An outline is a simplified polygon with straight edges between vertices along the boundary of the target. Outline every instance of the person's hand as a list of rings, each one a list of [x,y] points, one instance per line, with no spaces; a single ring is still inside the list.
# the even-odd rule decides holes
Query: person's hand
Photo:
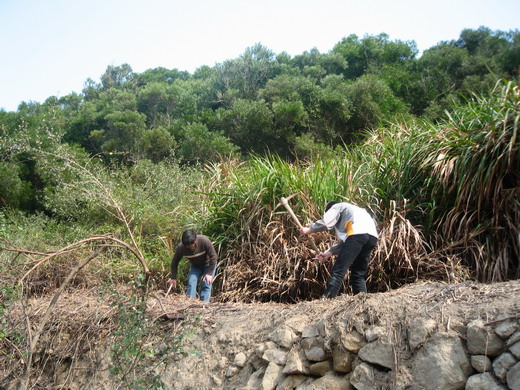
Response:
[[[300,229],[300,233],[303,235],[307,235],[311,233],[311,228],[309,227],[303,227]]]
[[[175,289],[176,287],[176,279],[169,279],[168,282],[169,285],[170,283],[171,288]]]
[[[211,285],[213,283],[213,279],[214,279],[212,275],[208,274],[206,274],[203,278],[204,281],[209,285]]]
[[[326,260],[332,256],[332,253],[328,251],[327,252],[323,252],[318,254],[316,257],[320,263]]]

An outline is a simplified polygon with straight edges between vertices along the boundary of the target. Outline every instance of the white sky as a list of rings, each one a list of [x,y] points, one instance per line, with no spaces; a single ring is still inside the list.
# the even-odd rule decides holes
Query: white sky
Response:
[[[174,68],[191,72],[203,65],[211,66],[239,56],[250,46],[260,43],[277,54],[284,51],[294,56],[316,47],[321,53],[326,53],[344,37],[354,33],[360,37],[386,32],[392,40],[416,41],[420,52],[444,40],[457,39],[464,28],[488,27],[493,30],[509,31],[520,28],[520,1],[514,0],[313,0],[50,0],[0,0],[0,109],[15,111],[21,101],[43,102],[49,96],[63,96],[73,92],[80,93],[87,78],[98,81],[108,66],[128,63],[136,73],[157,67]]]

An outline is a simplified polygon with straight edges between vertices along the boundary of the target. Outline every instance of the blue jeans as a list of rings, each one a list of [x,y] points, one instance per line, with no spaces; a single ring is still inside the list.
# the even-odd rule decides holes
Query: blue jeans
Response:
[[[197,290],[199,279],[204,276],[207,272],[209,268],[209,264],[205,264],[204,266],[198,267],[193,265],[192,264],[188,275],[187,292],[187,296],[191,298],[197,298]],[[211,297],[212,285],[207,284],[203,279],[202,284],[200,295],[200,300],[207,302],[209,302]],[[216,270],[216,266],[212,275],[214,277]]]
[[[370,254],[377,244],[377,238],[368,234],[351,235],[346,239],[342,246],[332,269],[331,276],[329,280],[328,285],[324,293],[324,297],[333,298],[338,295],[347,271],[350,269],[350,283],[352,287],[353,295],[362,292],[367,292],[366,286],[365,275],[368,269]]]

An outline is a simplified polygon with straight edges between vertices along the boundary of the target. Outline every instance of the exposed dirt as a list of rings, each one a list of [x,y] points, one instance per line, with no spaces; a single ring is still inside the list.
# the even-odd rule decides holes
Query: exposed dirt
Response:
[[[300,331],[308,324],[320,322],[327,330],[340,323],[347,328],[364,329],[371,325],[381,326],[394,334],[394,341],[398,344],[407,324],[417,317],[433,318],[442,330],[461,330],[470,321],[478,318],[490,323],[503,316],[517,316],[520,312],[520,281],[491,284],[468,283],[454,284],[419,282],[388,292],[353,296],[343,295],[331,300],[318,300],[289,305],[279,304],[202,303],[188,299],[180,295],[166,295],[161,291],[154,292],[147,303],[146,320],[132,329],[131,316],[125,319],[121,307],[114,303],[124,295],[105,295],[93,290],[68,292],[59,299],[50,322],[36,350],[31,380],[41,388],[58,388],[79,389],[84,388],[113,389],[122,383],[121,374],[114,371],[114,366],[126,367],[135,363],[123,380],[141,380],[150,388],[154,376],[169,388],[186,389],[222,388],[229,389],[243,387],[253,371],[245,369],[230,379],[225,374],[237,354],[241,352],[250,357],[259,344],[267,342],[269,333],[285,325]],[[10,341],[3,339],[0,345],[0,385],[13,385],[23,372],[24,351],[21,344],[15,349]],[[115,343],[144,341],[142,350],[145,354],[134,360],[120,357],[119,363],[115,364]],[[35,326],[42,317],[52,297],[41,297],[30,301],[27,319]],[[15,328],[22,329],[26,320],[19,306],[9,312],[9,322]]]

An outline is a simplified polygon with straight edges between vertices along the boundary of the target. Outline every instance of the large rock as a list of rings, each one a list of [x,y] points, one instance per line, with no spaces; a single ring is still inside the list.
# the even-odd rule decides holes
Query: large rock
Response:
[[[362,364],[357,365],[354,370],[350,378],[350,383],[358,390],[377,390],[374,384],[375,375],[374,374],[374,368],[369,365],[365,363],[360,363]]]
[[[514,344],[518,342],[520,342],[520,332],[516,332],[507,340],[506,345],[508,347],[509,347]]]
[[[292,390],[296,388],[305,382],[308,378],[307,376],[303,375],[288,375],[276,388],[276,390]]]
[[[520,341],[517,342],[508,347],[509,351],[518,359],[520,359]]]
[[[273,362],[280,365],[285,365],[287,358],[287,353],[281,350],[277,349],[269,349],[263,352],[262,359],[268,362]]]
[[[307,383],[297,388],[297,390],[351,390],[352,388],[350,382],[343,377],[338,376],[334,375],[326,375],[312,382]]]
[[[324,340],[320,337],[313,337],[311,338],[306,338],[301,341],[301,346],[306,356],[309,361],[322,361],[327,360],[328,356],[327,352],[325,351]]]
[[[293,348],[287,355],[286,363],[282,373],[287,374],[308,374],[309,370],[307,361],[303,355],[304,353],[299,349]]]
[[[318,327],[314,324],[309,324],[311,325],[307,325],[303,330],[302,334],[302,338],[308,338],[315,337],[319,336],[319,331]]]
[[[336,346],[333,350],[333,367],[335,371],[342,373],[350,373],[352,370],[352,364],[354,360],[355,356],[354,354],[350,352],[345,350],[340,346]]]
[[[261,367],[261,368],[254,372],[248,379],[246,386],[246,388],[256,389],[260,389],[261,387],[262,379],[266,370],[266,367]]]
[[[281,382],[283,378],[282,375],[282,367],[281,367],[275,363],[271,362],[267,367],[263,376],[260,389],[263,390],[274,390],[279,382]]]
[[[277,329],[269,334],[268,338],[275,343],[280,346],[290,349],[293,343],[298,337],[291,328],[287,327],[283,327],[278,329]]]
[[[468,378],[465,387],[466,390],[506,390],[506,388],[498,383],[496,380],[490,373],[486,372],[481,374],[474,375]]]
[[[328,372],[332,370],[332,364],[330,360],[325,360],[327,361],[323,361],[315,363],[310,365],[309,370],[310,374],[314,376],[318,376],[321,377],[328,373]]]
[[[450,333],[437,333],[431,337],[417,353],[412,362],[412,373],[415,383],[425,390],[456,390],[463,389],[472,369],[470,362],[464,350],[462,343],[457,335]]]
[[[511,367],[507,375],[507,384],[510,390],[520,390],[520,362],[519,362],[512,367]]]
[[[361,348],[358,355],[360,359],[366,362],[379,365],[389,369],[394,369],[394,351],[393,346],[389,343],[380,339],[368,344]]]
[[[517,361],[515,357],[511,353],[507,352],[502,354],[493,361],[493,370],[495,375],[503,382],[505,382],[506,377],[509,370]]]
[[[292,330],[297,334],[302,334],[303,331],[306,326],[308,319],[306,316],[297,316],[287,320],[284,325],[288,327]]]
[[[468,324],[467,331],[467,346],[469,354],[478,355],[482,355],[482,354],[493,357],[500,355],[505,350],[505,346],[504,342],[489,326],[485,326],[481,320],[474,320]]]
[[[374,341],[383,335],[385,332],[384,328],[380,326],[371,326],[366,329],[364,333],[366,340],[366,341],[370,342]]]
[[[341,335],[341,342],[346,350],[354,353],[358,353],[361,348],[366,344],[364,337],[357,331],[353,330],[353,331]]]
[[[471,364],[473,368],[477,371],[481,373],[487,372],[491,370],[492,366],[491,360],[487,356],[483,355],[475,355],[471,356]]]
[[[411,322],[408,331],[408,336],[410,349],[413,351],[425,343],[427,339],[432,333],[436,327],[437,323],[433,319],[429,318],[417,318]]]
[[[500,337],[503,339],[507,339],[517,331],[519,327],[518,322],[512,319],[509,319],[502,322],[495,327],[495,333]]]
[[[236,366],[240,367],[244,367],[247,361],[247,359],[246,355],[242,352],[241,352],[236,355],[235,354],[234,362],[233,362]]]

